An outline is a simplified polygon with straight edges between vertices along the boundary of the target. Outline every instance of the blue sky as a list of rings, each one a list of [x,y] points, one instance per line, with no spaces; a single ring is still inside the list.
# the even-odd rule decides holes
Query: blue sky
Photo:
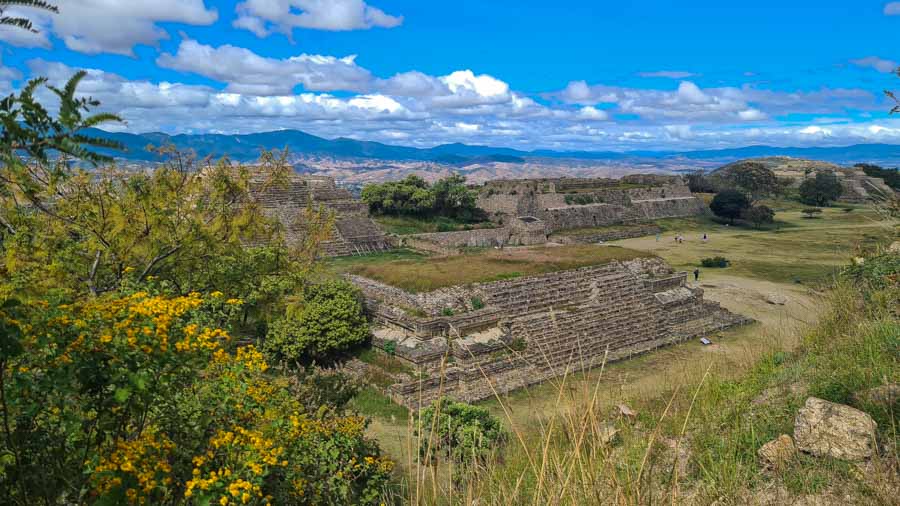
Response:
[[[208,132],[239,133],[294,128],[327,137],[343,136],[419,147],[452,142],[531,148],[603,150],[709,148],[761,144],[789,146],[842,145],[863,142],[900,143],[900,119],[891,118],[881,89],[900,89],[900,78],[891,72],[900,60],[896,34],[900,24],[900,2],[867,1],[643,2],[467,0],[452,2],[393,0],[59,0],[59,16],[19,9],[35,20],[40,35],[0,29],[0,93],[14,90],[30,77],[45,75],[58,82],[82,67],[90,72],[81,88],[128,121],[116,130],[186,133]]]

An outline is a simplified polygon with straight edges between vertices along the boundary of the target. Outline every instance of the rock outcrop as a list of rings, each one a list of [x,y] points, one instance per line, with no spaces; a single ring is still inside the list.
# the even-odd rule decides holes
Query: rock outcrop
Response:
[[[798,450],[820,457],[829,457],[851,461],[863,461],[873,456],[876,446],[876,422],[867,414],[849,406],[834,403],[810,396],[795,418],[794,436]]]

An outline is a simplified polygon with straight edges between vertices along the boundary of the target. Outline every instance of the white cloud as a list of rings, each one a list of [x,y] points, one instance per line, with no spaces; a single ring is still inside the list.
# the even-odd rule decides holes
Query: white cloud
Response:
[[[888,2],[885,6],[883,11],[885,15],[889,16],[893,16],[900,15],[900,2]]]
[[[742,111],[739,111],[738,114],[739,119],[746,121],[755,121],[767,119],[766,115],[757,109],[750,108]]]
[[[301,28],[336,31],[368,29],[375,27],[389,28],[399,26],[403,20],[402,16],[392,16],[377,8],[369,5],[364,0],[247,0],[238,4],[236,8],[238,18],[232,23],[235,27],[249,30],[261,38],[275,32],[280,32],[290,36],[294,28]]]
[[[355,64],[355,55],[342,58],[327,56],[303,54],[285,59],[277,59],[262,57],[247,49],[228,45],[213,47],[188,39],[181,42],[175,55],[164,53],[156,61],[162,67],[198,74],[228,84],[227,91],[256,95],[281,95],[292,94],[295,86],[302,85],[307,91],[326,91],[339,90],[363,92],[369,89],[372,78],[370,72]]]
[[[50,47],[49,32],[61,39],[69,49],[89,54],[110,53],[133,56],[133,48],[137,44],[155,46],[160,40],[169,38],[169,34],[157,24],[164,22],[197,25],[210,25],[218,19],[218,12],[214,9],[207,9],[203,0],[67,0],[58,3],[59,15],[28,12],[35,21],[40,34],[29,34],[25,31],[5,29],[0,32],[0,40],[23,47]]]
[[[863,58],[857,59],[849,61],[853,64],[862,67],[869,67],[883,73],[888,73],[893,72],[898,68],[898,64],[894,61],[880,58],[875,56],[871,56]]]
[[[690,72],[682,71],[656,71],[652,72],[641,72],[637,74],[641,77],[652,78],[682,79],[696,76],[696,74]]]
[[[577,116],[582,119],[597,121],[604,121],[609,119],[609,114],[605,111],[597,109],[592,106],[584,106],[578,111]]]

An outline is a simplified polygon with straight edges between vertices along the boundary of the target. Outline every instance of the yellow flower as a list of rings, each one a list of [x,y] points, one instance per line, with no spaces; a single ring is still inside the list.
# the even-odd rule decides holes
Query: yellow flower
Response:
[[[223,296],[224,294],[220,291],[213,291],[210,295],[215,298],[218,298]]]
[[[222,506],[226,506],[228,503],[228,499],[226,496],[222,496],[219,502]]]

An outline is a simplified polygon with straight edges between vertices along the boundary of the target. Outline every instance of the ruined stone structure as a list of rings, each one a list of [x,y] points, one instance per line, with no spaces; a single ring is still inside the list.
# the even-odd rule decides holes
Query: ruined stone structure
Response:
[[[308,224],[306,217],[307,210],[323,208],[331,214],[334,222],[329,239],[322,244],[323,255],[332,256],[362,254],[393,248],[393,243],[370,218],[367,205],[353,198],[349,191],[337,187],[333,179],[328,177],[292,175],[286,184],[267,184],[261,179],[251,180],[251,196],[258,204],[266,215],[278,219],[284,227],[286,239],[291,243],[303,240]]]
[[[847,169],[836,173],[840,177],[843,191],[839,201],[849,203],[855,203],[860,204],[875,200],[882,200],[895,197],[895,193],[893,189],[886,185],[882,179],[866,175],[862,170],[854,169]]]
[[[619,262],[522,278],[441,289],[427,293],[415,294],[358,276],[349,277],[364,293],[367,310],[375,321],[374,342],[416,368],[418,376],[391,386],[388,393],[398,402],[415,408],[444,395],[470,402],[529,385],[569,372],[596,366],[603,361],[621,359],[672,343],[749,321],[703,299],[703,289],[687,287],[685,272],[675,272],[659,258]]]
[[[482,189],[477,203],[496,223],[503,223],[518,217],[529,216],[544,221],[548,233],[569,229],[598,227],[626,223],[644,222],[662,218],[692,216],[704,213],[704,206],[676,176],[634,175],[619,179],[565,179],[511,180],[487,182]]]

